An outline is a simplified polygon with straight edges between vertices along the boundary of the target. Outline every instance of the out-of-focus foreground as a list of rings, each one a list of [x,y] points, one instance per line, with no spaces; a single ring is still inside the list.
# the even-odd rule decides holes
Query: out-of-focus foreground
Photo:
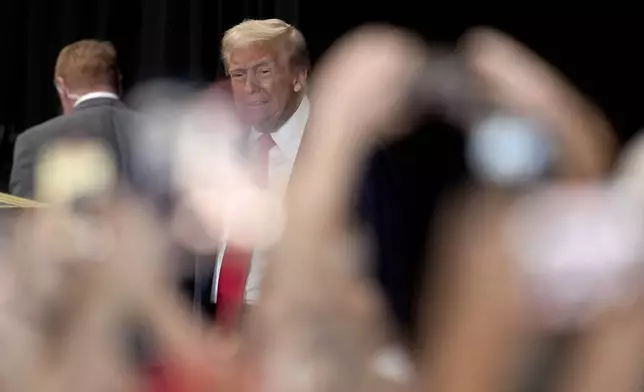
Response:
[[[573,332],[579,336],[550,387],[563,392],[637,391],[644,357],[644,317],[639,290],[644,264],[642,242],[644,200],[638,193],[639,171],[624,170],[618,180],[613,182],[614,133],[598,109],[528,49],[498,31],[474,29],[453,50],[435,50],[408,33],[384,26],[369,26],[351,33],[338,42],[319,65],[309,94],[313,110],[284,202],[278,190],[259,188],[235,141],[240,131],[225,96],[215,91],[189,100],[172,96],[178,89],[143,89],[137,99],[146,106],[130,161],[135,174],[133,184],[117,184],[113,163],[100,145],[81,140],[63,141],[41,156],[38,193],[48,205],[24,211],[8,228],[0,266],[0,389],[4,391],[137,391],[149,389],[152,370],[160,368],[178,391],[324,391],[433,390],[445,392],[492,392],[520,388],[527,382],[535,349],[546,337]],[[397,343],[379,293],[365,272],[372,241],[351,216],[351,206],[363,162],[377,145],[401,138],[428,112],[439,113],[467,134],[471,169],[479,180],[456,194],[444,208],[437,238],[429,239],[441,266],[439,274],[427,278],[422,347],[413,347],[409,368],[392,370],[401,364],[383,363],[382,351]],[[177,293],[173,277],[181,267],[174,258],[173,245],[196,250],[215,249],[222,235],[240,247],[271,249],[260,302],[232,326],[199,319]],[[131,353],[135,335],[150,338],[155,349],[142,367]],[[158,213],[158,194],[172,195],[171,213]]]

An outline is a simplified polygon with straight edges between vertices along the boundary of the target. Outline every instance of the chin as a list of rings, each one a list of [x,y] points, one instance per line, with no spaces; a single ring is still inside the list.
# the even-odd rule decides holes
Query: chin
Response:
[[[248,126],[253,127],[261,127],[266,124],[270,121],[270,117],[264,116],[252,115],[248,114],[244,116],[244,121]]]

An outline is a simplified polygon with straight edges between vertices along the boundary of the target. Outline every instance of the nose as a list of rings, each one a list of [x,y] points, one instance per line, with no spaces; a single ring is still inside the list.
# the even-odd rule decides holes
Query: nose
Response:
[[[245,80],[244,89],[246,93],[251,94],[256,92],[261,89],[254,75],[250,74],[247,74]]]

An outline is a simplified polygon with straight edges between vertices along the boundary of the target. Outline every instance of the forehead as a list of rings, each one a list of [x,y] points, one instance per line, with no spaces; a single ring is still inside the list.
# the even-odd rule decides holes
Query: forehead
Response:
[[[279,65],[281,57],[278,49],[275,44],[264,43],[262,44],[255,44],[243,47],[237,48],[231,51],[228,65],[230,69],[239,68],[248,68],[263,64],[275,64]]]

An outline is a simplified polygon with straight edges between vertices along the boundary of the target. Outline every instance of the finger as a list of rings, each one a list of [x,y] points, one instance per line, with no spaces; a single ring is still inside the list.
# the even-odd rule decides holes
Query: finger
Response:
[[[595,178],[606,174],[612,163],[616,141],[613,130],[603,114],[565,79],[559,72],[522,44],[499,31],[487,28],[476,28],[467,33],[461,42],[461,47],[475,69],[482,78],[489,93],[501,107],[519,114],[531,116],[549,125],[553,133],[559,141],[559,162],[558,173],[571,178]]]
[[[316,68],[316,75],[312,82],[311,96],[313,104],[312,118],[317,118],[316,113],[326,113],[319,116],[324,117],[332,113],[348,125],[354,126],[358,129],[347,136],[349,143],[359,136],[370,136],[364,142],[403,135],[410,128],[405,122],[392,124],[394,120],[400,121],[413,117],[409,105],[410,90],[419,73],[425,71],[427,53],[424,45],[419,38],[403,30],[383,25],[372,25],[359,28],[339,40],[325,55]],[[338,137],[343,134],[334,132]]]
[[[598,392],[608,390],[618,392],[633,392],[641,390],[641,378],[642,364],[644,360],[644,321],[641,304],[636,304],[607,314],[583,332],[572,354],[555,390],[562,392]]]
[[[530,110],[551,112],[555,102],[549,102],[549,99],[558,98],[560,93],[572,89],[569,82],[554,68],[542,59],[533,51],[512,37],[497,30],[485,27],[479,27],[468,31],[459,42],[459,46],[470,60],[475,69],[483,75],[484,80],[500,91],[491,91],[500,99],[502,104],[521,110]],[[519,99],[516,103],[513,99]]]
[[[517,365],[525,349],[526,339],[530,337],[530,330],[525,323],[525,306],[513,260],[506,252],[502,227],[508,201],[493,195],[461,198],[446,210],[445,219],[439,229],[437,256],[441,267],[435,279],[427,282],[431,295],[424,300],[425,308],[421,309],[425,317],[420,379],[421,389],[461,392],[508,390],[516,379]]]

